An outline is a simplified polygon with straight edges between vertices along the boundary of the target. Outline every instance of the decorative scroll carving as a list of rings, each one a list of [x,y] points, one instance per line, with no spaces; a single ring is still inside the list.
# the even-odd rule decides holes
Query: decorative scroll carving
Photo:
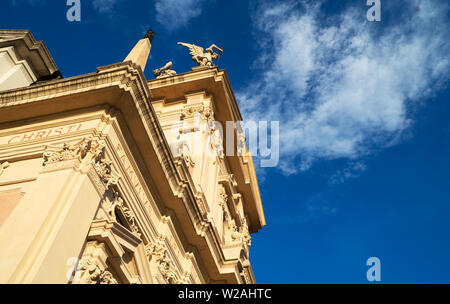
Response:
[[[251,238],[249,232],[247,223],[245,217],[242,221],[242,224],[239,228],[237,225],[235,219],[232,218],[229,211],[227,203],[228,196],[225,189],[223,185],[219,185],[218,190],[218,194],[219,198],[218,203],[222,208],[223,212],[223,216],[225,227],[228,229],[225,232],[225,239],[232,242],[242,242],[250,246],[251,244]]]
[[[102,141],[96,138],[87,137],[75,144],[64,143],[62,149],[51,149],[47,147],[46,151],[43,153],[44,161],[44,166],[50,164],[67,160],[77,159],[80,161],[86,160],[87,162],[92,161],[94,167],[101,180],[107,188],[118,183],[118,179],[112,175],[112,171],[111,169],[112,161],[105,159],[105,150],[106,144]]]
[[[242,221],[242,225],[240,231],[241,236],[242,240],[247,246],[251,246],[251,237],[249,233],[248,225],[246,220],[245,217]]]
[[[94,165],[94,167],[97,173],[107,188],[112,185],[116,185],[118,182],[117,178],[112,175],[112,169],[111,171],[112,161],[106,159],[102,157],[101,159],[97,161]]]
[[[230,219],[230,220],[228,223],[228,229],[230,230],[231,234],[231,240],[234,242],[236,242],[240,240],[240,236],[239,229],[234,219]]]
[[[164,258],[166,249],[165,248],[163,245],[156,243],[152,243],[146,246],[146,254],[148,257],[150,262],[151,261],[152,261],[156,263],[160,263],[163,259]]]
[[[175,272],[173,269],[172,262],[168,255],[167,251],[165,251],[164,256],[160,262],[159,264],[159,268],[161,272],[161,273],[165,279],[169,284],[179,284],[181,283],[176,276]]]
[[[195,161],[193,159],[191,155],[192,154],[188,145],[186,141],[182,139],[182,135],[179,135],[173,143],[172,146],[172,151],[174,155],[174,157],[178,157],[183,158],[188,165],[192,167],[196,166],[195,165]]]
[[[0,165],[0,176],[3,174],[4,170],[10,166],[9,162],[5,161],[7,162],[5,162],[1,164]]]
[[[81,283],[84,284],[118,284],[117,280],[114,277],[111,272],[106,269],[101,268],[96,261],[86,260],[82,262],[80,269],[82,271],[81,278],[82,278]]]
[[[182,272],[181,278],[181,282],[184,284],[189,284],[190,282],[190,278],[191,274],[188,272],[184,272],[183,274]]]
[[[83,160],[88,154],[90,152],[92,159],[97,159],[102,152],[105,145],[97,139],[85,138],[77,144],[72,144],[64,143],[62,149],[53,151],[46,150],[43,155],[44,157],[44,165],[54,162],[62,161],[66,160],[75,159]]]
[[[234,187],[237,187],[238,185],[238,183],[237,182],[234,174],[229,174],[228,177],[229,180]]]
[[[64,143],[61,151],[45,151],[43,155],[44,157],[44,165],[46,165],[50,163],[61,161],[72,159],[76,159],[81,152],[79,147],[75,145],[70,145],[66,143]]]
[[[113,208],[119,208],[119,209],[125,217],[133,232],[134,232],[140,237],[140,231],[136,223],[136,218],[132,210],[125,206],[124,201],[116,191],[115,195],[115,199],[113,204]]]
[[[207,119],[209,121],[213,119],[214,119],[214,114],[211,108],[210,107],[206,107],[202,104],[196,104],[192,105],[188,105],[183,108],[181,115],[181,119],[183,120],[187,118],[199,117],[203,119]]]
[[[183,282],[179,279],[178,279],[176,275],[175,268],[166,248],[162,244],[158,243],[152,243],[146,246],[146,254],[151,262],[155,263],[160,271],[165,281],[169,284],[182,284]]]
[[[122,213],[131,229],[131,230],[136,236],[140,238],[141,232],[137,224],[136,216],[131,209],[126,206],[124,201],[118,192],[114,190],[114,197],[113,202],[106,198],[102,202],[101,207],[106,215],[108,220],[113,222],[117,222],[118,220],[115,212],[116,208]]]
[[[228,221],[228,225],[229,237],[231,240],[231,242],[243,242],[241,243],[248,245],[246,246],[251,246],[251,237],[249,233],[248,226],[245,219],[242,220],[242,226],[238,227],[234,219],[232,219]]]

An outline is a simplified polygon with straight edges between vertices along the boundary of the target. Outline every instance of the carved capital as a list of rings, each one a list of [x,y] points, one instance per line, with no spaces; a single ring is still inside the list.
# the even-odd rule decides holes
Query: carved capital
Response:
[[[228,221],[228,223],[227,227],[228,231],[227,236],[228,234],[228,241],[232,243],[241,242],[247,246],[251,246],[251,237],[249,233],[248,226],[245,219],[242,220],[242,226],[238,227],[235,220],[232,219]]]
[[[150,262],[152,262],[156,265],[165,281],[169,284],[182,284],[184,280],[181,280],[177,277],[175,267],[172,260],[169,255],[169,253],[165,246],[159,242],[154,242],[156,243],[151,243],[147,245],[145,250]]]
[[[56,148],[47,147],[43,154],[44,160],[44,166],[51,163],[62,161],[66,160],[77,159],[81,161],[85,159],[89,155],[93,159],[97,159],[102,152],[104,147],[105,147],[104,143],[100,142],[96,139],[93,139],[88,137],[83,139],[79,142],[75,144],[64,143],[62,148]]]
[[[117,280],[114,277],[110,271],[106,269],[102,269],[99,265],[97,261],[86,260],[82,261],[80,269],[82,271],[81,278],[81,284],[118,284]]]
[[[165,259],[166,255],[166,251],[165,247],[161,244],[157,243],[151,243],[146,246],[146,254],[149,260],[150,261],[159,264]]]
[[[111,185],[117,184],[119,178],[113,176],[111,167],[113,163],[105,158],[105,151],[106,145],[103,141],[96,138],[86,137],[76,144],[64,143],[62,147],[47,147],[43,154],[44,160],[43,166],[52,165],[56,167],[55,163],[71,160],[77,160],[81,163],[91,163],[107,189]]]
[[[182,120],[190,118],[197,118],[205,119],[209,121],[214,119],[214,114],[211,108],[209,107],[205,107],[202,103],[198,104],[188,105],[184,107],[181,114],[181,118]]]

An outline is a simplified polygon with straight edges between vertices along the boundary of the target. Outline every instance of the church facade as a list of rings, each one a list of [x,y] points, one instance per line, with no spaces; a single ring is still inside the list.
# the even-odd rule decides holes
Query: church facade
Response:
[[[117,284],[163,284],[256,283],[249,258],[252,235],[266,225],[252,155],[245,147],[245,139],[238,127],[221,133],[219,127],[239,122],[242,118],[226,72],[211,64],[216,50],[223,51],[215,46],[194,56],[198,66],[181,75],[171,70],[171,63],[154,72],[156,79],[148,81],[143,74],[151,48],[153,32],[138,42],[123,62],[98,68],[95,72],[65,79],[61,75],[44,43],[35,41],[30,31],[0,30],[0,283]],[[233,142],[232,147],[226,147],[225,142]],[[184,44],[192,49],[196,46]]]

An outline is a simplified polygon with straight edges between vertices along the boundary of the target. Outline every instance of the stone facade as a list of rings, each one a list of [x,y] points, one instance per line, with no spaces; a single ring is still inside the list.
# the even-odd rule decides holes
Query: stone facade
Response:
[[[256,283],[249,260],[250,235],[266,225],[252,158],[248,151],[241,156],[224,156],[223,141],[212,128],[186,129],[187,125],[207,126],[209,121],[242,121],[226,72],[214,67],[147,81],[142,71],[151,46],[151,41],[140,41],[127,58],[139,58],[140,63],[132,60],[99,68],[95,73],[62,79],[47,51],[41,53],[41,58],[17,50],[20,40],[33,38],[29,32],[0,31],[0,49],[17,59],[15,65],[39,66],[42,73],[47,69],[46,81],[32,68],[33,77],[23,77],[0,88],[0,283],[136,284],[141,283],[181,284],[192,283]],[[208,145],[213,153],[196,155],[188,152],[197,146]],[[181,141],[179,134],[195,133],[194,142]],[[0,65],[1,74],[8,73],[14,65]],[[139,44],[144,46],[144,58],[139,51]]]

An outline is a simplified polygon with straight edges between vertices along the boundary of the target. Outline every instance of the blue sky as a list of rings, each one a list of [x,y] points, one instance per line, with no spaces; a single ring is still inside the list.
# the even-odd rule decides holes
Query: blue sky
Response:
[[[218,66],[227,70],[245,119],[280,121],[280,164],[275,168],[258,169],[260,187],[268,225],[252,238],[251,260],[258,283],[366,283],[367,259],[373,256],[381,259],[382,283],[450,283],[450,244],[448,235],[450,207],[450,123],[449,88],[450,51],[448,2],[443,0],[382,0],[381,22],[367,22],[365,0],[331,1],[244,1],[168,0],[164,1],[82,0],[81,22],[69,23],[66,18],[66,0],[3,0],[0,12],[1,28],[30,29],[38,40],[44,40],[64,76],[69,77],[95,71],[96,67],[122,61],[150,26],[157,32],[146,74],[148,80],[153,78],[150,72],[172,59],[176,72],[186,72],[194,65],[185,49],[175,43],[181,41],[206,46],[215,43],[225,49]]]

